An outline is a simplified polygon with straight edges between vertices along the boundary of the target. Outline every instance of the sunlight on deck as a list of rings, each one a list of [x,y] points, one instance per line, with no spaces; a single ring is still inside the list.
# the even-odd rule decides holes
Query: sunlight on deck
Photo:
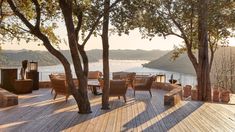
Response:
[[[163,95],[167,92],[160,90],[153,90],[153,95],[152,99],[147,92],[137,92],[135,99],[133,96],[133,92],[130,88],[127,93],[127,101],[126,105],[121,97],[120,101],[117,97],[112,97],[110,100],[110,105],[111,109],[106,111],[100,109],[101,107],[101,96],[95,96],[89,93],[89,96],[91,105],[92,113],[87,115],[81,115],[77,113],[78,109],[74,99],[71,96],[66,104],[64,96],[60,96],[55,100],[53,100],[53,96],[50,92],[50,89],[39,89],[41,90],[35,91],[31,94],[23,95],[19,95],[19,105],[7,108],[0,109],[0,131],[43,131],[86,131],[129,131],[235,131],[235,105],[222,104],[197,102],[198,101],[183,101],[175,106],[173,107],[167,107],[163,105]],[[231,102],[234,102],[234,97],[233,95]]]

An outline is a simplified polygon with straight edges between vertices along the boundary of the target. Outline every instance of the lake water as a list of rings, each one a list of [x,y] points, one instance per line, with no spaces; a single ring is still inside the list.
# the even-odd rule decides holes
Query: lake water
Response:
[[[166,76],[166,80],[169,80],[172,73],[174,78],[175,79],[180,83],[183,85],[189,84],[192,85],[196,85],[196,77],[191,75],[180,73],[175,72],[167,71],[156,69],[145,68],[141,65],[143,64],[148,62],[149,61],[141,60],[110,60],[110,71],[111,73],[114,72],[122,71],[135,72],[140,75],[148,75],[165,74]],[[52,73],[63,73],[64,71],[63,66],[61,65],[57,65],[53,66],[40,66],[38,69],[40,73],[40,80],[46,81],[50,79],[49,78],[48,75]],[[103,71],[102,60],[101,60],[98,62],[89,63],[89,70],[92,71],[96,70]],[[74,77],[75,77],[73,65],[72,67],[73,73]]]

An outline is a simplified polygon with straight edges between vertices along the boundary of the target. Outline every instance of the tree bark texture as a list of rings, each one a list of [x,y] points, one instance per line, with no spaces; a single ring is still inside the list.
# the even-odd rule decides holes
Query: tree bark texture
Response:
[[[198,51],[199,52],[198,57],[198,66],[196,71],[197,75],[198,87],[198,99],[203,101],[207,101],[211,100],[211,93],[210,74],[210,68],[208,50],[208,29],[207,25],[208,13],[208,0],[199,0],[198,4],[198,17],[199,15],[198,22],[198,38],[199,42]]]
[[[77,34],[74,26],[72,13],[73,8],[72,4],[73,4],[71,0],[65,1],[67,0],[60,0],[59,2],[64,18],[67,30],[68,38],[69,45],[72,59],[74,66],[76,75],[79,81],[79,87],[78,92],[81,97],[77,96],[77,97],[79,100],[78,106],[79,108],[79,113],[83,114],[90,113],[91,113],[90,103],[88,97],[87,84],[88,64],[88,59],[83,47],[79,45],[77,39],[78,37],[76,36]],[[83,70],[81,61],[79,56],[80,54],[83,60],[84,66],[84,68],[86,70]]]
[[[109,12],[108,10],[110,6],[110,0],[104,0],[104,11],[103,24],[102,37],[103,53],[103,69],[104,85],[102,99],[102,109],[109,109],[109,93],[110,87],[109,70],[109,42],[108,38],[109,22]]]

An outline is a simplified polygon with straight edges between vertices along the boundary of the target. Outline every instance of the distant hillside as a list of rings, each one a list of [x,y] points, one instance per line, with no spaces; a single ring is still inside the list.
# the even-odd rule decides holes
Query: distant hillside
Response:
[[[146,64],[144,64],[144,67],[160,69],[165,70],[178,72],[182,73],[191,74],[195,75],[195,71],[193,66],[186,53],[182,54],[181,56],[174,61],[171,58],[173,51],[172,51],[157,59]],[[222,54],[226,53],[228,55],[230,53],[235,53],[235,47],[229,47],[225,48],[218,48],[218,49],[215,54],[214,62],[216,62],[216,61],[221,59]],[[214,65],[216,63],[212,64]]]
[[[53,57],[50,53],[42,51],[27,51],[23,50],[25,51],[13,52],[1,51],[0,56],[0,65],[1,67],[6,66],[10,66],[12,67],[21,65],[21,61],[24,60],[34,61],[38,61],[40,65],[49,65],[58,64],[58,60]]]
[[[18,51],[8,50],[4,50],[0,51],[0,67],[4,67],[9,66],[13,67],[16,66],[21,66],[21,61],[23,60],[36,61],[42,66],[56,65],[59,64],[59,61],[47,51],[38,51],[22,50]],[[149,51],[141,50],[110,50],[110,59],[119,60],[148,60],[150,61],[158,58],[169,52],[170,51],[153,50]],[[87,51],[87,54],[90,62],[95,62],[101,59],[102,59],[102,50],[101,50],[95,49],[97,50],[91,50]],[[70,57],[70,52],[67,50],[63,50],[61,51],[70,62],[72,62],[71,55]]]
[[[195,75],[195,71],[187,55],[188,54],[183,54],[178,58],[174,61],[171,59],[173,51],[172,51],[156,60],[150,62],[146,64],[144,64],[144,67],[160,69],[169,71],[173,71],[182,73],[191,74]]]
[[[137,49],[139,50],[110,50],[110,54],[109,57],[110,59],[119,60],[149,60],[149,61],[157,59],[162,56],[168,53],[170,51],[156,50],[151,50],[149,51],[143,50]],[[98,60],[101,59],[102,59],[102,50],[101,50],[95,49],[97,50],[93,50],[87,51],[88,55],[90,58],[93,57],[97,58]]]

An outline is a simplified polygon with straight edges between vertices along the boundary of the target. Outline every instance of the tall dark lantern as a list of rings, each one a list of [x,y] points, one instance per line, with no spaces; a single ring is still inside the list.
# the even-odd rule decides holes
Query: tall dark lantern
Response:
[[[32,71],[36,71],[37,73],[38,69],[38,62],[33,62],[33,61],[29,63],[30,65],[29,69],[30,68],[29,70]]]
[[[27,78],[34,80],[33,81],[33,90],[38,90],[39,88],[39,77],[38,66],[38,62],[35,62],[33,61],[29,63],[29,72],[27,74]]]

